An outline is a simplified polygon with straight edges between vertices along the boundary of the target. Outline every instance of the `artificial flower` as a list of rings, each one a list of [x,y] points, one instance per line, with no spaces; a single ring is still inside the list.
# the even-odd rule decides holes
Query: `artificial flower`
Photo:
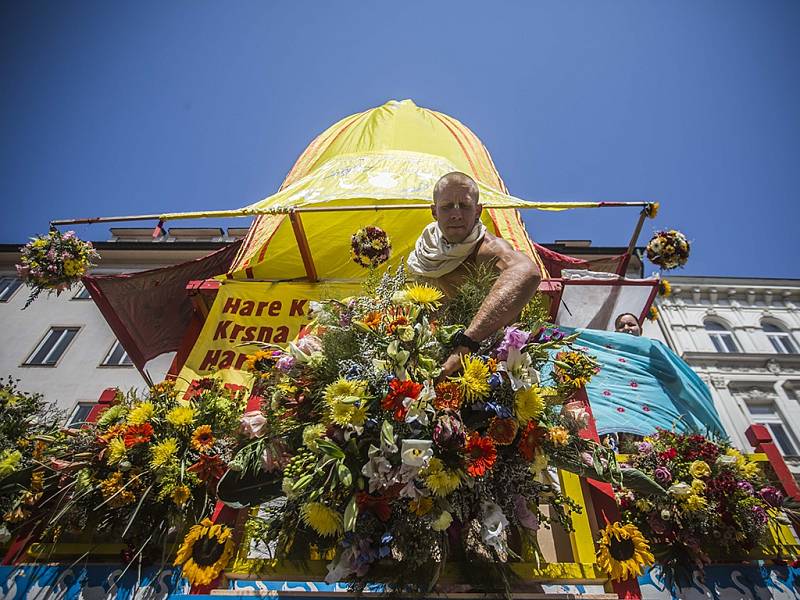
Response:
[[[703,461],[697,460],[692,462],[689,468],[690,474],[695,478],[700,478],[709,476],[711,474],[711,470],[708,464]]]

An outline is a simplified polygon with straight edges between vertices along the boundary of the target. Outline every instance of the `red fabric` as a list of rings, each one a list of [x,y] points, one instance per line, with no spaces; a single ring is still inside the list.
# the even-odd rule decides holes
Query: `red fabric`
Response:
[[[187,283],[192,280],[200,280],[226,273],[241,244],[238,241],[207,256],[182,264],[140,272],[101,276],[85,276],[82,280],[94,301],[123,347],[137,368],[142,372],[146,362],[166,352],[177,351],[192,315],[191,301],[186,292]]]
[[[556,252],[538,244],[534,243],[535,248],[552,278],[560,278],[562,273],[562,269],[585,269],[602,272],[615,272],[619,262],[625,255],[621,255],[587,260],[566,255]]]

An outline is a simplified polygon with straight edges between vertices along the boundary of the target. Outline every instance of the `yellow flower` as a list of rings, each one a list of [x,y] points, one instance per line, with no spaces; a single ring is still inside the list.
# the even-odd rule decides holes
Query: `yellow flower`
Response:
[[[548,386],[540,387],[538,392],[547,405],[559,405],[563,403],[561,396],[557,392],[556,388]]]
[[[302,434],[303,444],[311,450],[316,451],[317,449],[316,441],[324,436],[326,429],[325,425],[321,424],[316,424],[314,425],[310,425],[305,427]]]
[[[657,321],[659,318],[660,313],[658,309],[655,305],[651,305],[647,314],[646,318],[651,321]]]
[[[654,556],[649,550],[649,544],[640,531],[632,524],[623,524],[616,522],[607,526],[601,532],[601,536],[598,542],[597,561],[599,568],[608,573],[613,581],[618,581],[642,575],[644,567],[654,564]]]
[[[72,277],[80,275],[85,271],[84,267],[80,260],[72,259],[66,259],[64,262],[64,272],[67,277]]]
[[[542,414],[545,408],[545,403],[540,393],[540,389],[536,386],[531,386],[530,388],[517,391],[515,395],[515,412],[518,419],[523,424],[533,420],[537,420]]]
[[[166,465],[174,459],[178,449],[176,438],[168,438],[163,441],[152,445],[151,450],[151,459],[150,464],[152,468],[157,469]]]
[[[431,458],[426,469],[424,471],[425,483],[432,493],[437,496],[444,496],[450,493],[459,487],[461,483],[461,478],[458,473],[445,468],[441,460],[437,458]]]
[[[211,426],[206,424],[207,425],[202,425],[195,429],[193,433],[191,443],[193,448],[201,452],[207,451],[212,448],[215,442],[215,439],[213,435]]]
[[[215,525],[211,520],[206,518],[199,524],[191,528],[178,551],[173,565],[181,567],[183,576],[188,580],[191,585],[208,585],[217,578],[234,554],[235,546],[232,529],[223,525]]]
[[[346,426],[350,424],[355,412],[353,405],[338,403],[329,409],[330,420],[341,426]]]
[[[700,479],[693,479],[691,486],[693,491],[698,494],[702,494],[706,489],[706,484]]]
[[[429,497],[420,497],[420,498],[409,501],[409,510],[418,517],[422,517],[431,511],[433,507],[433,500]]]
[[[351,403],[356,400],[364,398],[365,395],[367,382],[362,380],[348,380],[340,378],[333,383],[328,385],[325,390],[325,401],[331,406],[342,401]]]
[[[478,357],[474,357],[471,355],[463,355],[461,361],[463,372],[461,376],[454,379],[460,386],[463,396],[469,401],[474,401],[489,396],[490,388],[488,381],[489,375],[489,370],[486,364]]]
[[[407,287],[404,292],[406,300],[419,306],[426,309],[433,310],[437,309],[440,305],[440,301],[444,297],[442,292],[438,289],[426,284],[414,284]]]
[[[246,360],[243,366],[243,371],[253,371],[256,369],[256,365],[260,360],[265,359],[271,358],[272,353],[261,350],[257,350],[254,354],[247,355]]]
[[[6,450],[3,455],[2,460],[0,460],[0,478],[5,477],[15,471],[21,462],[22,455],[19,451],[13,450],[15,451]]]
[[[342,531],[343,528],[341,515],[326,505],[318,502],[307,502],[301,508],[300,514],[304,523],[312,528],[319,534],[326,537],[332,536]]]
[[[741,469],[742,475],[746,478],[751,479],[756,477],[761,474],[761,469],[758,463],[752,462],[747,462]]]
[[[125,506],[134,502],[136,496],[128,489],[123,489],[122,474],[118,471],[113,473],[107,478],[99,483],[104,499],[108,501],[109,505],[114,508],[119,508]]]
[[[696,511],[701,510],[707,507],[707,501],[704,497],[697,494],[690,494],[684,501],[687,509],[691,511]]]
[[[133,408],[128,415],[127,419],[127,423],[133,425],[142,424],[149,420],[153,416],[154,410],[154,405],[149,402],[142,402]]]
[[[652,202],[654,203],[649,203],[645,206],[644,211],[647,217],[653,220],[657,215],[660,207],[660,203],[656,202]]]
[[[653,504],[646,499],[642,498],[636,500],[635,505],[638,510],[645,513],[650,512],[653,508]]]
[[[176,394],[175,385],[175,380],[168,379],[156,384],[152,387],[150,391],[151,395],[157,396],[161,395],[168,396],[173,396]]]
[[[690,474],[695,478],[700,478],[709,476],[711,474],[711,470],[709,466],[706,462],[700,460],[696,460],[690,465],[689,470]]]
[[[171,496],[172,501],[179,507],[183,506],[190,497],[190,489],[185,485],[178,485],[173,489]]]
[[[107,463],[110,465],[115,465],[122,461],[126,456],[126,447],[123,439],[117,437],[110,440],[108,444],[108,448]]]
[[[166,420],[177,429],[188,428],[192,423],[195,413],[194,409],[189,406],[183,405],[179,405],[168,412],[166,416]]]
[[[567,444],[569,440],[569,431],[565,428],[561,426],[555,426],[548,429],[548,436],[551,442],[558,446],[563,446]]]
[[[660,296],[665,297],[665,298],[670,296],[672,291],[672,287],[670,283],[667,279],[661,279],[659,283],[659,288],[658,292]]]

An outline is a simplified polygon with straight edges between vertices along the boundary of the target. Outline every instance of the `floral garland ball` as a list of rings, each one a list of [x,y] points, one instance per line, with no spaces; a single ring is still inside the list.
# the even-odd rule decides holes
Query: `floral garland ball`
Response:
[[[386,232],[377,226],[367,226],[354,233],[351,238],[351,257],[356,263],[365,268],[375,268],[387,261],[390,257],[392,248],[390,240]]]
[[[21,248],[21,264],[16,265],[19,276],[32,290],[26,306],[45,290],[59,294],[63,291],[72,287],[95,263],[100,257],[90,242],[85,242],[76,237],[73,231],[62,233],[55,229],[42,236],[38,236]]]
[[[690,243],[684,234],[676,230],[664,230],[656,232],[652,239],[648,243],[646,247],[647,258],[653,263],[663,269],[673,269],[684,266],[688,260],[690,251]]]

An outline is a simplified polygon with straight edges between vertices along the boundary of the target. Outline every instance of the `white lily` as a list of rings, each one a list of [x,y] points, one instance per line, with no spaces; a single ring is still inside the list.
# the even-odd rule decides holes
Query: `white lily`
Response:
[[[508,355],[507,360],[499,362],[498,370],[506,372],[509,377],[511,384],[513,390],[528,389],[535,383],[539,384],[539,377],[538,373],[533,366],[531,358],[529,354],[511,346],[508,351]]]
[[[491,502],[482,502],[481,505],[483,516],[481,527],[481,537],[484,544],[494,547],[499,552],[503,552],[507,549],[505,540],[503,534],[509,523],[500,506]]]
[[[404,439],[402,443],[401,457],[403,464],[419,469],[425,466],[433,455],[432,440]]]

